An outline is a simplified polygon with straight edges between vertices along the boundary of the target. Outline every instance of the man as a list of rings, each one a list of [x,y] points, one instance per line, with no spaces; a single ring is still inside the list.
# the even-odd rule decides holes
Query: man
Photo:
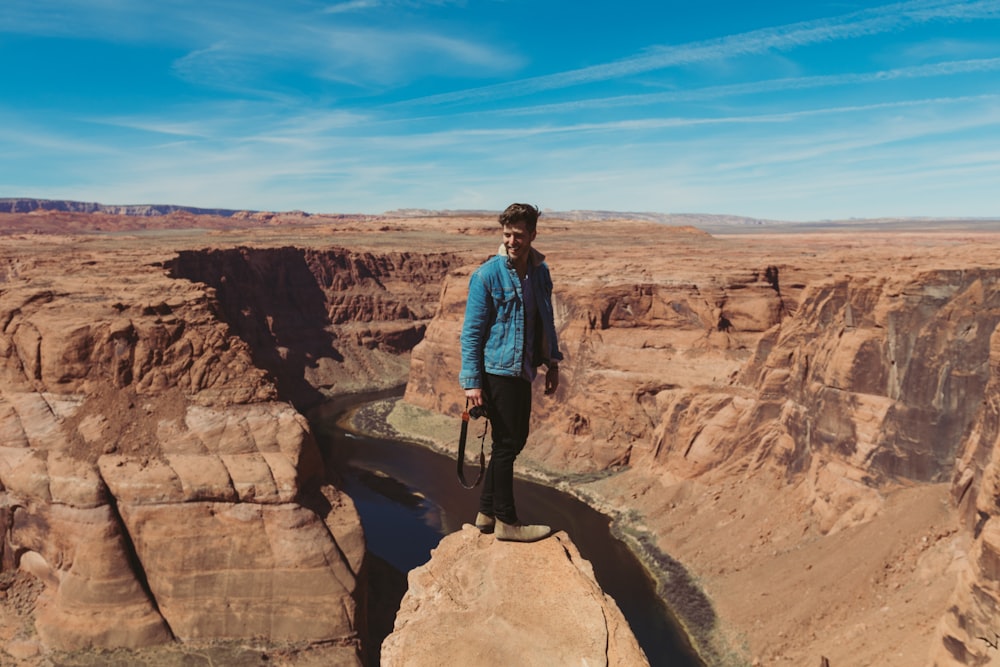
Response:
[[[462,364],[460,382],[470,406],[484,405],[493,431],[492,451],[485,475],[476,525],[483,532],[494,531],[498,540],[529,542],[544,538],[552,531],[547,525],[524,525],[519,521],[513,495],[513,464],[527,441],[531,408],[531,385],[541,364],[545,366],[545,394],[552,395],[559,384],[558,363],[561,359],[554,323],[551,277],[543,255],[533,248],[539,210],[532,205],[514,203],[499,216],[503,241],[498,254],[479,267],[470,278],[468,299],[461,338]]]

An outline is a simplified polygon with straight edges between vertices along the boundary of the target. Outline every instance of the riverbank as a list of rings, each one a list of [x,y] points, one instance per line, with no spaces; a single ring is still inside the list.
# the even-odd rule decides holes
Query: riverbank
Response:
[[[614,507],[591,487],[597,482],[607,481],[619,473],[608,473],[584,476],[559,475],[538,465],[527,456],[519,460],[517,473],[520,477],[550,487],[575,498],[608,517],[615,537],[624,543],[641,564],[654,584],[661,600],[665,601],[678,626],[682,628],[690,644],[708,665],[743,665],[747,662],[726,646],[718,633],[717,619],[710,602],[694,579],[681,563],[656,547],[656,539],[637,511],[623,512]],[[339,423],[343,427],[365,435],[403,440],[419,444],[454,460],[457,454],[460,423],[457,419],[422,409],[406,403],[400,398],[388,398],[371,402],[346,413]],[[476,474],[483,421],[474,419],[470,424],[466,453],[466,474],[470,479]]]

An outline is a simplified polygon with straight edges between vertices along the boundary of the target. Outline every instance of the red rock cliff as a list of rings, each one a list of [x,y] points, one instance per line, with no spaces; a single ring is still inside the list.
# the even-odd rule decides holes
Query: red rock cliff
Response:
[[[981,664],[993,649],[975,636],[993,637],[1000,581],[1000,543],[989,519],[997,514],[997,472],[996,333],[1000,318],[1000,269],[987,247],[971,249],[963,240],[941,238],[904,247],[872,235],[871,240],[779,240],[773,245],[710,240],[679,232],[667,244],[652,240],[636,261],[636,247],[578,245],[572,251],[554,234],[549,261],[555,279],[557,324],[565,357],[557,400],[536,399],[533,434],[524,455],[528,466],[623,517],[645,546],[676,557],[700,579],[721,618],[688,618],[689,627],[710,661],[733,650],[733,640],[718,641],[727,623],[752,637],[746,659],[841,657],[831,664],[923,664],[944,645],[940,664]],[[829,575],[812,572],[820,550],[853,549],[857,535],[896,516],[905,489],[934,491],[952,478],[973,540],[969,567],[937,641],[926,644],[946,609],[938,587],[923,594],[933,609],[927,616],[907,612],[885,641],[908,643],[905,626],[921,635],[919,646],[883,662],[886,653],[873,646],[859,647],[854,626],[862,621],[871,633],[894,621],[874,613],[904,587],[888,574],[907,568],[926,573],[939,566],[952,587],[968,546],[939,511],[930,512],[866,554],[841,552],[858,580],[797,612],[788,602],[769,610],[761,596],[781,594],[783,585],[821,586]],[[447,277],[437,315],[414,352],[406,402],[453,415],[460,409],[458,342],[470,266]],[[759,588],[781,560],[807,571],[769,589]],[[825,629],[810,640],[792,637],[813,627]],[[543,229],[536,244],[546,250]]]
[[[43,649],[138,648],[175,640],[186,643],[252,639],[270,645],[318,645],[335,664],[359,664],[364,537],[352,501],[326,480],[319,452],[306,421],[287,399],[306,407],[330,390],[402,382],[408,350],[420,337],[450,257],[285,248],[161,251],[158,258],[133,241],[18,237],[6,239],[0,265],[0,568],[6,576],[19,566],[46,584],[35,608],[34,624]]]
[[[167,264],[171,277],[184,278],[213,287],[220,305],[219,315],[251,349],[255,363],[274,378],[282,395],[304,409],[321,400],[324,394],[403,383],[405,378],[409,351],[422,337],[427,323],[433,314],[441,277],[457,260],[456,255],[395,252],[377,253],[335,249],[323,250],[291,247],[262,249],[242,248],[182,252]]]

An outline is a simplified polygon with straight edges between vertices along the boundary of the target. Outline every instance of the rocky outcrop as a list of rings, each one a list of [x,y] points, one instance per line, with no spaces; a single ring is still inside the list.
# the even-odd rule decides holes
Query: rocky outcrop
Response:
[[[176,638],[185,641],[260,637],[272,642],[317,641],[357,643],[356,597],[364,540],[351,500],[325,484],[320,457],[305,420],[288,404],[276,402],[276,388],[253,362],[249,347],[213,315],[219,304],[204,288],[172,281],[154,267],[116,274],[113,281],[96,279],[87,262],[62,268],[40,288],[27,278],[6,283],[0,299],[0,434],[0,493],[5,517],[2,553],[4,570],[18,565],[47,583],[38,603],[36,629],[46,648],[68,650],[96,647],[140,647]]]
[[[545,667],[560,665],[622,665],[637,666],[649,664],[616,603],[599,588],[591,567],[564,532],[533,544],[504,543],[467,525],[461,531],[445,537],[432,553],[431,561],[409,573],[409,587],[396,618],[394,630],[382,644],[381,663],[384,667],[435,667],[444,663],[477,666],[508,664]]]
[[[439,275],[447,269],[448,256],[380,255],[333,250],[245,249],[167,253],[160,262],[127,244],[124,253],[75,253],[54,240],[22,255],[15,238],[0,262],[6,268],[0,294],[0,570],[28,572],[46,585],[36,604],[34,629],[44,650],[134,649],[176,640],[184,644],[253,639],[268,645],[321,646],[338,665],[361,663],[364,537],[352,501],[329,482],[309,425],[287,399],[315,400],[323,391],[358,384],[402,381],[405,357],[432,311]]]

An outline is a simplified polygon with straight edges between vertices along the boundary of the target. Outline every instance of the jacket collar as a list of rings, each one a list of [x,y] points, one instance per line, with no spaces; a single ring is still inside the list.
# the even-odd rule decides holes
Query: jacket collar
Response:
[[[545,260],[545,255],[538,251],[532,246],[529,256],[530,260],[530,264],[534,267],[540,266]],[[507,247],[501,243],[497,253],[499,256],[508,257]]]

